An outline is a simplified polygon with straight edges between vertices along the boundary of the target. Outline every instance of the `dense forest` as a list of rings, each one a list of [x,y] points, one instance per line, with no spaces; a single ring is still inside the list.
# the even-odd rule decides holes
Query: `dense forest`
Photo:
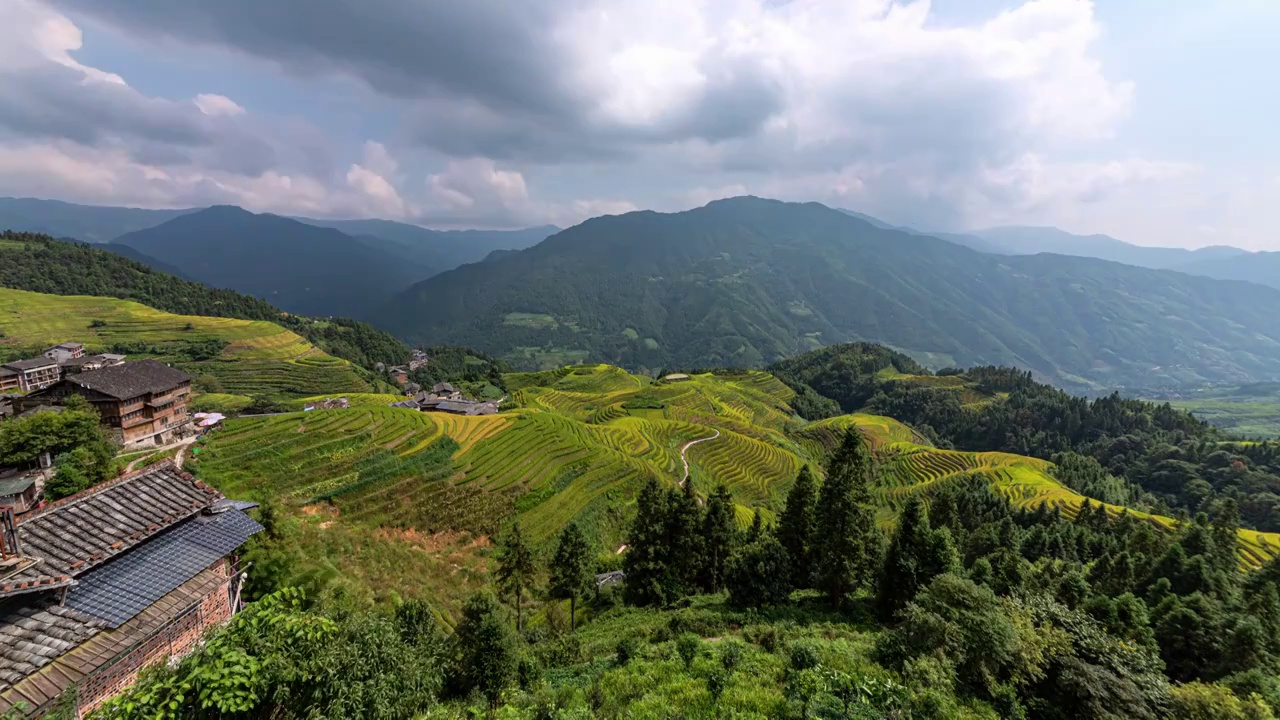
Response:
[[[0,234],[0,286],[36,292],[65,295],[92,295],[132,300],[170,313],[271,321],[292,330],[327,352],[371,370],[376,363],[401,364],[407,361],[410,349],[396,338],[363,322],[342,318],[313,319],[283,312],[269,303],[232,290],[218,289],[160,272],[146,265],[86,244],[57,240],[46,235],[6,231]]]
[[[770,370],[798,391],[801,401],[815,393],[835,401],[835,406],[797,401],[796,410],[811,419],[856,410],[891,416],[911,425],[941,446],[974,451],[1005,451],[1057,461],[1068,455],[1091,457],[1094,467],[1084,471],[1077,462],[1063,479],[1076,490],[1106,502],[1180,510],[1192,515],[1231,501],[1245,526],[1267,531],[1280,530],[1280,443],[1235,441],[1221,431],[1170,405],[1123,398],[1117,394],[1091,399],[1074,396],[1033,379],[1031,373],[1010,368],[984,367],[928,374],[904,356],[874,345],[847,343],[779,363]]]
[[[638,497],[620,589],[594,582],[592,573],[608,567],[575,525],[567,525],[552,553],[541,554],[526,542],[517,523],[502,536],[493,555],[495,588],[470,597],[449,634],[435,609],[415,600],[370,610],[314,585],[310,593],[270,584],[285,568],[273,546],[287,536],[269,511],[250,555],[267,573],[255,583],[264,596],[179,665],[149,671],[128,694],[102,708],[97,718],[357,717],[362,718],[972,718],[1269,720],[1280,706],[1280,561],[1246,574],[1237,567],[1234,517],[1198,515],[1171,532],[1129,515],[1086,505],[1073,520],[1047,508],[1017,509],[980,479],[948,483],[923,502],[912,498],[887,536],[876,524],[868,490],[878,471],[862,436],[851,431],[836,449],[822,476],[803,469],[776,524],[738,528],[727,488],[714,488],[703,501],[687,479],[680,489],[648,484]]]

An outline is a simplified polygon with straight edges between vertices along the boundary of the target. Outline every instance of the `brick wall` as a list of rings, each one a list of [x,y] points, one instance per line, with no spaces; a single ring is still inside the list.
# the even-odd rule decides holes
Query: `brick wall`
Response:
[[[78,689],[78,710],[82,717],[89,714],[104,702],[127,689],[136,679],[140,671],[151,665],[168,660],[184,657],[197,647],[208,630],[228,622],[235,611],[230,602],[231,579],[229,575],[230,564],[223,559],[212,567],[223,576],[224,581],[209,591],[205,596],[185,610],[173,621],[133,648],[113,663],[100,669],[82,681]]]

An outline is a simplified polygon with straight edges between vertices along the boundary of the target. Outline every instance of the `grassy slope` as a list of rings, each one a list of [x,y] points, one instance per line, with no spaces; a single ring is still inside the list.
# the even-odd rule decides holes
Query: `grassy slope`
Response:
[[[197,464],[199,474],[233,495],[274,497],[303,520],[317,553],[345,573],[400,593],[443,592],[450,601],[484,580],[479,567],[486,536],[515,514],[543,552],[549,552],[554,536],[572,519],[587,527],[603,552],[612,552],[624,539],[628,508],[641,485],[651,476],[672,485],[681,475],[680,448],[691,440],[721,435],[688,451],[694,485],[702,494],[724,481],[739,504],[739,521],[750,523],[752,509],[775,515],[801,464],[819,464],[847,427],[856,426],[868,437],[882,464],[884,481],[875,491],[886,527],[904,498],[973,473],[984,475],[1018,506],[1047,502],[1072,517],[1085,499],[1052,479],[1045,461],[1003,453],[970,453],[937,449],[893,419],[858,413],[804,425],[789,412],[790,390],[762,371],[730,376],[699,375],[681,382],[655,383],[607,366],[508,376],[519,408],[496,416],[468,417],[424,413],[381,406],[382,397],[354,395],[352,409],[233,420],[204,447]],[[1252,566],[1280,551],[1280,536],[1242,531],[1243,563]],[[426,469],[415,461],[446,436],[457,444],[448,469]],[[384,559],[372,561],[370,542],[397,545]],[[317,503],[314,498],[357,483],[357,489]],[[420,577],[449,575],[448,588],[420,581]],[[1170,519],[1138,514],[1165,528],[1173,525]]]
[[[190,373],[217,377],[228,394],[244,395],[266,393],[308,395],[320,392],[362,391],[370,388],[347,361],[329,356],[298,335],[270,322],[169,314],[135,302],[101,297],[52,295],[0,288],[0,344],[26,348],[41,348],[67,340],[82,340],[90,351],[104,351],[118,343],[145,343],[157,346],[162,360],[164,347],[211,340],[225,340],[228,344],[217,359],[179,364]],[[103,327],[90,328],[94,319],[107,323]]]

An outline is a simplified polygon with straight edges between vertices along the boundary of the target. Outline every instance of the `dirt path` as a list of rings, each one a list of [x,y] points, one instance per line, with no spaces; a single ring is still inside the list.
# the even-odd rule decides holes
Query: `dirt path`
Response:
[[[716,428],[713,436],[690,441],[682,446],[680,454],[684,469],[683,473],[679,482],[679,486],[683,487],[685,479],[689,477],[689,463],[687,457],[687,451],[694,445],[704,442],[716,439],[720,436],[720,431]]]
[[[155,454],[165,452],[171,449],[179,448],[174,458],[175,464],[179,469],[182,467],[187,447],[196,442],[198,437],[192,436],[178,442],[156,448],[151,452],[129,462],[126,466],[124,472],[127,473],[132,472],[139,463]]]

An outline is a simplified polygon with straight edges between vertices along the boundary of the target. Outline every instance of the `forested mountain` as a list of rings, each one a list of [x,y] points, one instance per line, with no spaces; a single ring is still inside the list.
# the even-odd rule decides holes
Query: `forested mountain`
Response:
[[[1026,372],[1011,368],[979,367],[966,370],[949,369],[932,376],[901,354],[873,344],[853,343],[833,346],[775,363],[767,369],[797,392],[796,410],[812,420],[852,412],[871,412],[909,423],[940,446],[970,451],[1002,451],[1052,460],[1069,472],[1082,466],[1064,459],[1064,454],[1090,457],[1089,472],[1058,477],[1078,492],[1109,503],[1173,514],[1179,509],[1192,515],[1228,498],[1246,526],[1267,531],[1280,531],[1280,444],[1234,441],[1227,434],[1166,403],[1154,403],[1111,395],[1091,400],[1071,395],[1036,381]]]
[[[481,261],[492,252],[500,250],[520,250],[536,244],[560,229],[554,226],[541,226],[507,231],[497,230],[433,230],[410,224],[379,219],[332,220],[296,218],[307,224],[337,229],[389,253],[438,272]]]
[[[1184,272],[1227,280],[1252,282],[1280,288],[1280,252],[1258,252],[1238,255],[1228,255],[1198,258],[1191,262],[1178,265],[1174,269]]]
[[[431,274],[431,270],[361,242],[344,233],[269,214],[254,214],[236,207],[217,206],[173,219],[158,226],[123,235],[115,241],[181,270],[185,275],[211,286],[233,289],[268,301],[285,310],[302,314],[365,317],[394,293]]]
[[[0,198],[0,230],[6,229],[47,234],[58,238],[72,238],[85,242],[106,243],[123,234],[157,225],[172,219],[195,211],[195,209],[154,210],[134,208],[81,205],[59,201],[30,198]]]
[[[1078,388],[1280,378],[1280,291],[1072,256],[989,256],[944,240],[882,228],[817,204],[793,204],[747,197],[720,201],[683,213],[638,212],[589,220],[518,253],[447,272],[415,285],[385,307],[379,322],[406,340],[471,345],[527,365],[571,352],[636,368],[683,366],[758,366],[826,344],[862,338],[887,344],[931,365],[1005,364],[1028,368],[1058,384]]]
[[[133,300],[163,311],[180,314],[272,321],[298,333],[327,352],[366,368],[373,368],[376,363],[397,364],[406,361],[410,349],[392,336],[363,322],[340,318],[330,318],[321,322],[284,312],[265,301],[231,290],[213,288],[161,272],[147,265],[90,245],[58,240],[45,235],[4,231],[0,235],[0,287],[61,295],[101,296]]]

